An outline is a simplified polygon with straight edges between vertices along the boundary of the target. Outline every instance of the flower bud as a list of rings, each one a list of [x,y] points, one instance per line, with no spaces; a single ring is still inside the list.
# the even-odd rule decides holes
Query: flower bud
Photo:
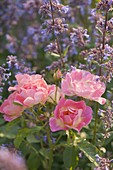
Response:
[[[54,74],[53,76],[56,81],[60,79],[62,76],[62,74],[59,68]]]

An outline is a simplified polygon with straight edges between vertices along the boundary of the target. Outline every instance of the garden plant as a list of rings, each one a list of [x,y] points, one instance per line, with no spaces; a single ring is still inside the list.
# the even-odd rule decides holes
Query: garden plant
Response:
[[[0,0],[0,91],[0,170],[90,170],[113,170],[113,0]]]

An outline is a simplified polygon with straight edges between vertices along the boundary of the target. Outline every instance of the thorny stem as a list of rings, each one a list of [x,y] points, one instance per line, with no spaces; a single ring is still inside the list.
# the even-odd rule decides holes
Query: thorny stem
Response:
[[[56,39],[56,41],[58,49],[59,54],[61,59],[62,65],[63,67],[64,65],[63,58],[60,45],[59,40],[57,36],[58,35],[55,35]],[[54,16],[53,9],[52,0],[50,0],[51,12],[52,16],[53,26],[54,26],[55,22],[54,21]],[[53,28],[54,28],[54,27],[53,27]]]

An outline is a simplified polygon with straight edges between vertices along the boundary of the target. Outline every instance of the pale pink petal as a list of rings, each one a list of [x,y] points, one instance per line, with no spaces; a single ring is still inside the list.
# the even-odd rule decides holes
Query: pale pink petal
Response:
[[[31,107],[34,103],[34,99],[32,97],[28,97],[24,100],[23,104],[28,107]]]
[[[101,104],[102,105],[104,105],[106,103],[106,99],[101,97],[94,97],[91,99]]]
[[[45,101],[45,94],[42,92],[36,92],[34,96],[35,103],[38,103],[36,104],[40,103],[44,103]]]
[[[68,96],[79,96],[87,99],[96,101],[100,103],[101,104],[105,104],[105,100],[101,99],[101,97],[105,91],[106,87],[104,83],[99,80],[99,76],[94,75],[87,71],[78,69],[76,69],[70,72],[67,73],[64,79],[62,79],[61,85],[61,89],[64,94]],[[96,99],[97,98],[99,99]]]
[[[61,130],[67,130],[69,128],[66,128],[61,120],[59,119],[54,118],[50,118],[49,123],[51,131],[53,132]]]

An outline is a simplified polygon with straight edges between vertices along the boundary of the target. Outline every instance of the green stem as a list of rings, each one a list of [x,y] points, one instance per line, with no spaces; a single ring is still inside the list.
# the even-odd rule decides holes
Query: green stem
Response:
[[[73,166],[72,168],[71,166],[69,170],[73,170]]]
[[[57,102],[57,96],[58,86],[56,86],[55,95],[55,102]]]
[[[53,146],[50,134],[50,130],[48,125],[47,130],[47,134],[49,146],[50,151],[49,156],[49,165],[46,166],[48,166],[48,170],[51,170],[52,169],[53,157]]]
[[[98,111],[99,105],[100,104],[96,103],[95,110],[95,121],[94,128],[93,139],[93,143],[95,143],[96,139],[97,128],[98,118]]]
[[[55,143],[55,146],[57,144],[63,135],[62,132],[57,139]]]

